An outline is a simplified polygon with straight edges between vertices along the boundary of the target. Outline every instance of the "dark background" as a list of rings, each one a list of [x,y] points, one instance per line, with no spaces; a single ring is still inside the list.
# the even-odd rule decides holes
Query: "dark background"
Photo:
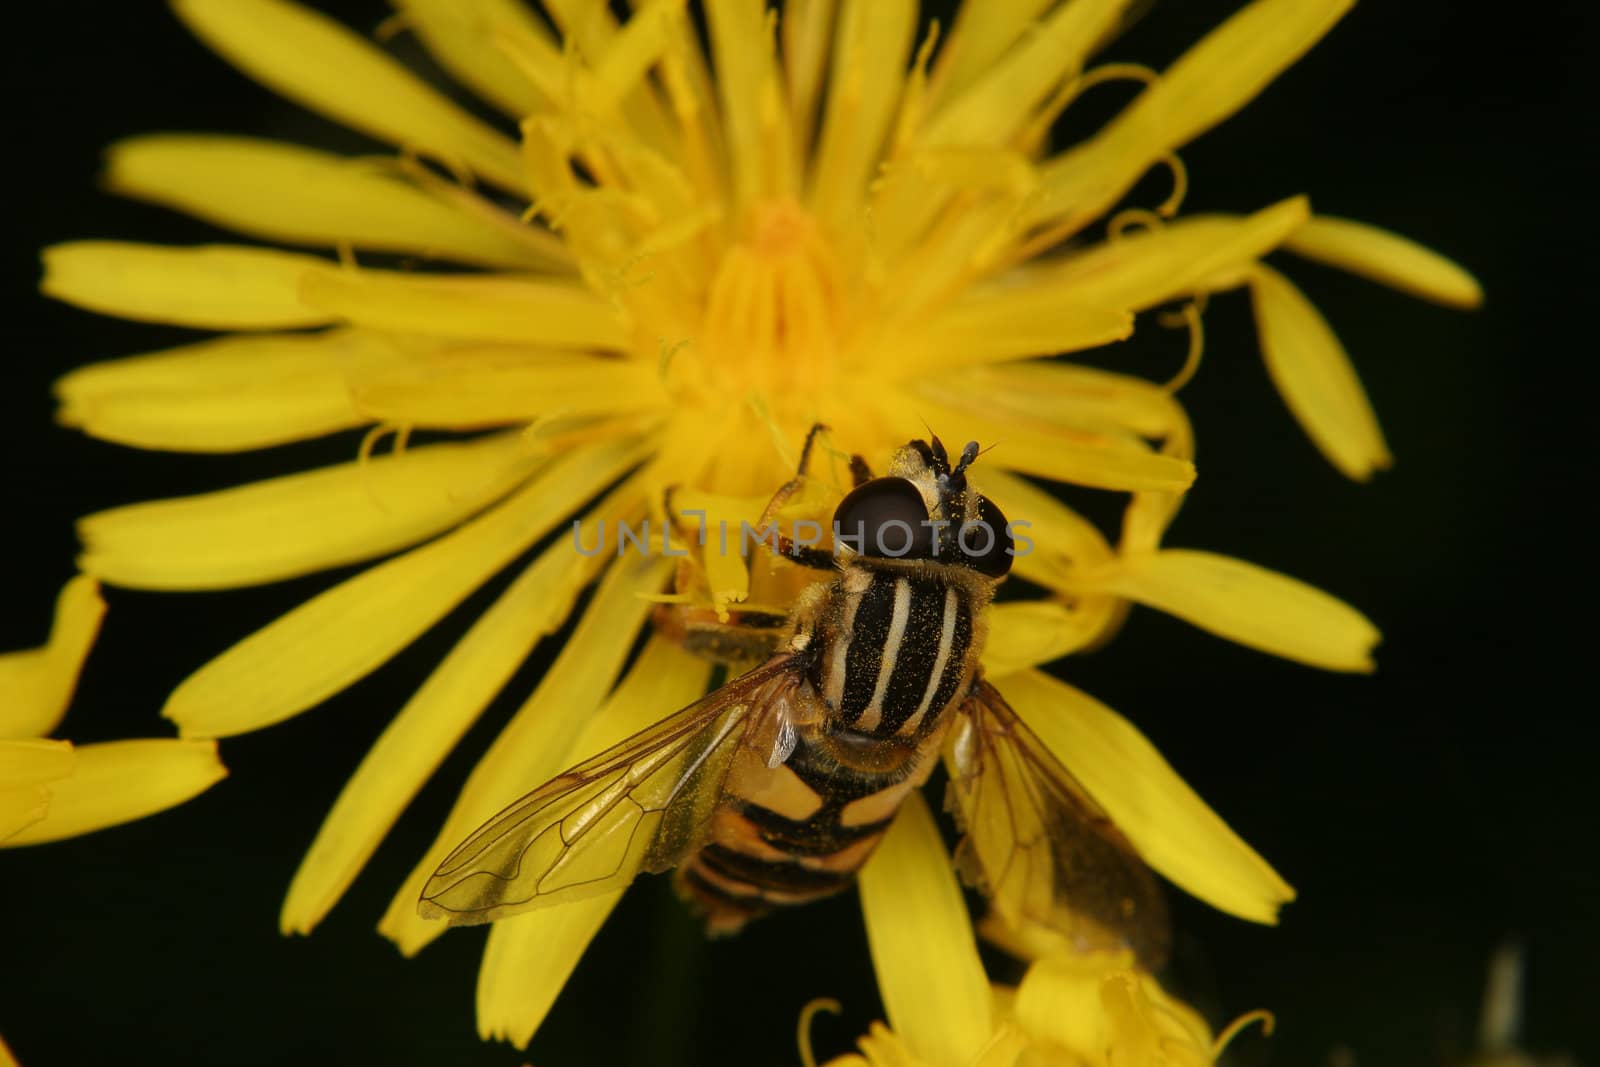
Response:
[[[1475,315],[1443,310],[1301,262],[1285,260],[1355,356],[1399,463],[1367,487],[1347,483],[1318,458],[1269,388],[1242,295],[1212,301],[1205,366],[1184,397],[1198,426],[1201,480],[1169,543],[1223,551],[1298,575],[1360,605],[1385,631],[1375,677],[1328,675],[1241,649],[1150,611],[1139,611],[1109,650],[1065,663],[1064,675],[1134,719],[1205,798],[1300,890],[1278,930],[1250,927],[1172,893],[1182,934],[1176,981],[1218,1021],[1262,1005],[1279,1013],[1278,1035],[1237,1044],[1237,1063],[1323,1064],[1343,1046],[1361,1067],[1442,1063],[1472,1035],[1487,954],[1509,933],[1528,945],[1528,1045],[1600,1060],[1592,1026],[1600,887],[1593,850],[1591,644],[1581,499],[1592,484],[1593,422],[1577,410],[1592,343],[1572,320],[1585,309],[1590,120],[1577,111],[1578,49],[1600,29],[1586,4],[1538,4],[1480,17],[1444,0],[1364,4],[1253,106],[1184,152],[1195,183],[1186,209],[1244,211],[1305,190],[1321,210],[1390,226],[1459,259],[1484,281],[1489,303]],[[848,1015],[817,1023],[818,1051],[833,1055],[880,1013],[853,895],[759,924],[735,941],[705,944],[658,879],[637,886],[598,940],[527,1056],[475,1039],[471,998],[482,934],[456,933],[406,962],[372,928],[395,884],[427,843],[471,763],[538,675],[532,664],[416,803],[349,895],[311,939],[281,939],[275,919],[288,879],[326,810],[372,739],[486,600],[482,594],[387,669],[311,714],[222,747],[233,776],[196,803],[114,832],[0,856],[0,1030],[26,1066],[144,1063],[796,1063],[791,1031],[802,1003],[821,994],[843,999]],[[78,364],[188,340],[183,331],[113,322],[35,296],[38,246],[97,235],[185,243],[215,238],[206,227],[96,191],[100,147],[126,133],[165,129],[250,131],[362,151],[367,143],[270,96],[210,57],[159,4],[74,2],[8,11],[5,385],[0,400],[6,558],[0,649],[39,643],[53,596],[72,570],[74,516],[123,502],[213,488],[351,456],[348,437],[239,457],[156,456],[92,442],[52,425],[48,383]],[[344,573],[236,593],[174,597],[110,591],[111,614],[63,733],[80,741],[166,732],[156,713],[171,686],[212,655]],[[1107,54],[1162,66],[1237,6],[1225,0],[1167,0]],[[1161,378],[1181,361],[1181,335],[1155,330],[1121,365]],[[367,29],[386,13],[378,0],[318,4]]]

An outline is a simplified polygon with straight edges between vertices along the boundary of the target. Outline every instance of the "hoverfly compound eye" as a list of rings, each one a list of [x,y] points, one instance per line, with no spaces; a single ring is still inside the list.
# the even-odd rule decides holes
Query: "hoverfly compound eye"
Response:
[[[986,497],[979,497],[978,518],[963,525],[957,537],[959,551],[963,562],[968,566],[991,578],[998,579],[1004,577],[1012,567],[1014,541],[1008,529],[1008,521],[999,508]]]
[[[834,515],[835,539],[863,555],[881,558],[930,558],[933,552],[932,528],[921,493],[909,480],[897,477],[884,477],[872,480],[856,488],[841,501]]]

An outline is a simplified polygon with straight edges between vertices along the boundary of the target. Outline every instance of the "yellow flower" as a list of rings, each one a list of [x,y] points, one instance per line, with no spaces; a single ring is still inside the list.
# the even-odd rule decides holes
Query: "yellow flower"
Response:
[[[1291,579],[1218,554],[1161,547],[1163,535],[1194,475],[1192,433],[1172,387],[1045,358],[1125,338],[1137,312],[1181,302],[1199,359],[1199,303],[1212,292],[1247,286],[1255,299],[1269,370],[1314,441],[1355,478],[1387,462],[1383,440],[1339,343],[1308,302],[1260,258],[1283,247],[1449,303],[1475,304],[1478,288],[1460,269],[1387,233],[1314,215],[1300,197],[1246,215],[1175,218],[1184,176],[1173,152],[1244,105],[1340,18],[1345,0],[1256,0],[1163,73],[1087,64],[1124,15],[1125,0],[966,4],[945,37],[920,33],[916,0],[807,0],[770,16],[761,0],[706,0],[707,56],[684,0],[647,0],[622,24],[600,0],[545,3],[550,25],[514,0],[396,0],[401,19],[446,70],[518,123],[519,141],[471,116],[360,36],[288,0],[175,0],[176,11],[203,40],[267,87],[400,149],[394,159],[354,159],[243,136],[145,135],[110,150],[108,186],[262,239],[339,256],[243,245],[168,248],[96,240],[46,250],[45,292],[101,313],[223,332],[197,345],[86,367],[58,382],[62,422],[136,448],[229,453],[362,428],[368,435],[352,462],[202,495],[117,508],[84,518],[82,569],[105,582],[151,590],[243,587],[388,556],[241,641],[181,682],[163,710],[187,738],[231,737],[299,715],[380,667],[495,574],[538,552],[397,715],[340,796],[294,880],[280,918],[285,932],[309,932],[338,900],[418,790],[540,639],[561,627],[590,583],[599,584],[557,661],[474,771],[434,843],[396,894],[380,928],[409,955],[443,932],[414,911],[420,885],[448,848],[531,784],[698,694],[708,667],[658,637],[618,685],[632,643],[671,572],[660,556],[580,556],[557,530],[652,515],[669,484],[735,501],[763,498],[794,472],[796,445],[814,421],[876,465],[929,420],[951,437],[1001,443],[984,461],[982,489],[1031,528],[1035,548],[1015,569],[1046,596],[996,608],[986,667],[1052,747],[1105,754],[1104,767],[1073,766],[1155,867],[1199,897],[1265,922],[1292,893],[1116,714],[1032,668],[1107,639],[1133,602],[1162,609],[1227,638],[1332,670],[1368,670],[1378,631],[1354,609]],[[615,898],[600,898],[495,924],[479,981],[480,1028],[525,1044]],[[1078,95],[1115,76],[1148,82],[1133,104],[1095,136],[1058,154],[1047,147],[1052,122]],[[1028,477],[1129,493],[1124,529],[1115,544]],[[1165,164],[1180,187],[1156,212],[1125,212],[1090,236],[1148,168]],[[703,559],[714,606],[740,601],[752,580],[741,564]]]
[[[1217,1039],[1195,1010],[1166,992],[1151,975],[1137,967],[1129,954],[1075,954],[1052,944],[1031,963],[1017,988],[990,987],[978,957],[973,932],[936,825],[919,798],[909,803],[862,874],[862,898],[879,985],[891,1027],[876,1023],[858,1043],[859,1052],[831,1059],[829,1067],[1208,1067],[1242,1024],[1271,1017],[1256,1013],[1239,1018]],[[1006,947],[1025,946],[1018,954],[1031,957],[1041,950],[1031,932],[1008,934]],[[801,1022],[802,1061],[812,1066],[808,1011]]]
[[[43,648],[0,655],[0,848],[36,844],[71,837],[144,817],[188,800],[226,776],[213,740],[139,739],[75,746],[68,741],[48,739],[65,715],[85,659],[98,631],[105,610],[95,580],[80,575],[68,583],[60,594],[50,640]]]

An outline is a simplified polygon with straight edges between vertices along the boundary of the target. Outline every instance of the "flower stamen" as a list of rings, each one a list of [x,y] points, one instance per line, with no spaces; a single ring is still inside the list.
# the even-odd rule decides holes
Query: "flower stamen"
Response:
[[[1275,1015],[1266,1009],[1258,1009],[1240,1016],[1229,1023],[1212,1043],[1212,1060],[1218,1059],[1235,1037],[1251,1024],[1257,1022],[1261,1023],[1263,1036],[1270,1036],[1275,1028]]]
[[[812,1044],[810,1029],[815,1016],[821,1012],[837,1015],[842,1013],[842,1006],[837,999],[821,997],[809,1001],[802,1009],[797,1026],[797,1041],[802,1067],[817,1067]]]

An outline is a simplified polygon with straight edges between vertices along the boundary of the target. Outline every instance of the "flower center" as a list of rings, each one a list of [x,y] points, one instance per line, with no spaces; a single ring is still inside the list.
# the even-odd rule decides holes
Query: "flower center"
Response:
[[[728,248],[714,272],[696,347],[706,367],[726,390],[742,395],[753,392],[767,399],[776,411],[828,392],[835,383],[845,304],[837,257],[815,221],[795,202],[782,199],[754,208],[742,239]]]

